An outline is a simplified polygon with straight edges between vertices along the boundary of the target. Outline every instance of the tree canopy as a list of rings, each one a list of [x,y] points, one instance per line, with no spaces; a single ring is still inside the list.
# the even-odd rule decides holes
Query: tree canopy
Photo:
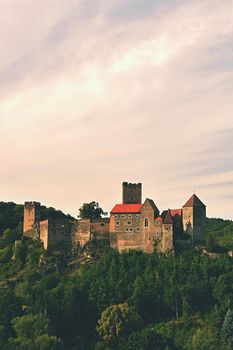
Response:
[[[93,220],[101,218],[102,216],[107,214],[107,213],[103,211],[103,210],[99,205],[99,203],[93,201],[89,203],[84,203],[80,209],[79,208],[79,213],[78,217],[82,219],[89,219]]]
[[[9,209],[8,218],[5,222],[0,237],[0,348],[6,350],[59,350],[63,349],[70,350],[152,350],[227,350],[232,349],[233,309],[233,259],[225,254],[233,239],[232,222],[219,219],[208,219],[207,236],[211,236],[218,247],[225,248],[212,258],[203,255],[198,249],[186,250],[175,256],[168,256],[131,251],[120,254],[116,251],[107,247],[99,252],[91,262],[83,264],[79,254],[74,258],[65,252],[57,251],[45,251],[40,241],[22,238],[21,217],[13,204],[4,206],[5,213]],[[90,248],[82,254],[90,255]],[[12,225],[7,225],[12,217]],[[74,265],[80,259],[81,263]]]

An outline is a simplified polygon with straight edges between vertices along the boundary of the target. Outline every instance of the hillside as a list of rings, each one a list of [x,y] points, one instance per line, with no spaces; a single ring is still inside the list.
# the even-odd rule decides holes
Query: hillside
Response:
[[[7,229],[13,229],[13,230],[22,225],[23,221],[23,216],[24,206],[20,204],[18,204],[11,202],[0,202],[0,235],[4,233],[2,232]],[[57,210],[52,207],[41,206],[40,210],[41,212],[41,220],[44,220],[48,218],[59,218],[70,217],[70,215],[67,215],[62,212],[63,211]]]
[[[217,218],[207,218],[206,237],[206,245],[209,251],[223,252],[227,250],[233,250],[233,221],[229,220],[225,220]]]
[[[233,289],[232,285],[233,271],[233,261],[224,252],[232,248],[233,232],[233,222],[228,220],[214,219],[207,219],[207,246],[222,253],[215,259],[211,259],[194,250],[187,251],[176,257],[161,256],[133,251],[122,254],[108,248],[96,256],[91,264],[86,264],[75,270],[71,269],[72,257],[68,254],[58,251],[49,252],[44,250],[40,242],[28,240],[14,242],[22,238],[22,229],[23,207],[17,204],[0,202],[0,348],[5,350],[22,349],[30,350],[39,349],[43,350],[64,349],[68,350],[89,349],[152,350],[201,350],[232,349],[233,343],[232,331],[233,325]],[[44,218],[54,216],[65,216],[62,212],[43,207]]]

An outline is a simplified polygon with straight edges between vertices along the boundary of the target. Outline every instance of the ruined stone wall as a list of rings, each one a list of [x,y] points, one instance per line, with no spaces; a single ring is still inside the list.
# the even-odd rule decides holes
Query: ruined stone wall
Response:
[[[71,244],[71,224],[70,220],[66,219],[48,219],[50,220],[45,220],[40,222],[40,238],[44,245],[45,249],[47,249],[58,244],[64,243],[64,246],[69,247]]]
[[[135,184],[126,182],[123,182],[122,186],[123,192],[123,204],[141,204],[142,198],[142,184],[140,183]]]
[[[76,245],[80,245],[82,248],[91,238],[91,220],[89,219],[81,219],[76,221],[72,229],[73,244]]]
[[[40,221],[40,239],[43,243],[45,249],[48,249],[48,239],[49,225],[49,221],[47,220],[42,220],[44,221]]]
[[[93,220],[87,219],[83,219],[77,220],[73,223],[72,230],[72,241],[74,245],[82,247],[92,239],[99,239],[97,240],[106,239],[104,240],[109,239],[109,227],[110,223],[108,218],[100,219],[92,221]]]
[[[40,212],[40,203],[36,202],[25,202],[24,209],[24,219],[23,232],[24,236],[28,236],[34,238],[39,237],[39,232]]]
[[[92,238],[99,239],[105,239],[109,238],[109,219],[107,218],[103,218],[105,219],[100,219],[92,221],[91,222],[91,234]]]
[[[71,242],[71,223],[69,219],[52,219],[54,220],[49,220],[49,235],[48,240],[49,246],[52,246],[60,243],[64,243],[65,246],[70,246]]]

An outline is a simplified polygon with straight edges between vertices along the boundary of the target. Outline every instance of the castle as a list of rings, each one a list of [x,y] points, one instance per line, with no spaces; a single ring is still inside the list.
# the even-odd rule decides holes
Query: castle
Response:
[[[40,219],[40,203],[36,202],[26,202],[24,208],[24,236],[28,236],[32,238],[38,238],[44,243],[45,250],[57,244],[61,243],[65,244],[71,248],[78,246],[82,247],[88,242],[94,239],[107,239],[111,247],[116,249],[120,252],[135,249],[150,253],[154,251],[174,254],[176,243],[183,242],[192,245],[200,244],[204,241],[206,217],[206,207],[194,193],[181,209],[170,209],[160,212],[153,200],[148,198],[142,203],[142,183],[135,184],[123,182],[122,194],[123,198],[121,204],[116,204],[110,213],[110,218],[96,220],[84,219],[71,220],[67,218],[63,219],[49,219],[42,221]]]

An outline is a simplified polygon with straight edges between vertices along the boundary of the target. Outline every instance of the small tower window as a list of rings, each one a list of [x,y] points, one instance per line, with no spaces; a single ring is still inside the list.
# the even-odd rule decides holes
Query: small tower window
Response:
[[[146,218],[144,223],[144,227],[149,227],[149,222],[148,218]]]

